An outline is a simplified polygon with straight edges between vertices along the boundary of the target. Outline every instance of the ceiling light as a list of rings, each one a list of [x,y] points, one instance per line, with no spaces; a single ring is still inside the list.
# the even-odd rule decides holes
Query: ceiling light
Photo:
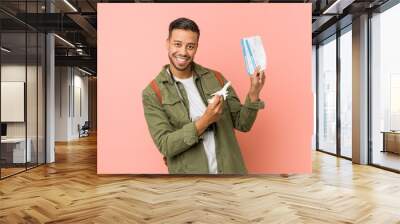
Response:
[[[60,36],[56,34],[53,35],[68,45],[74,48],[75,48],[75,45],[74,45],[70,42]]]
[[[337,0],[326,9],[324,11],[322,14],[342,14],[344,9],[346,8],[356,0]]]
[[[334,8],[335,10],[337,6],[340,1],[341,0],[337,0],[326,9],[324,11],[322,14],[326,14],[331,13],[331,12]]]
[[[89,75],[92,76],[93,74],[89,72],[78,67],[78,71],[79,70],[84,73]]]
[[[4,47],[1,47],[1,51],[3,51],[7,53],[10,53],[12,51]]]
[[[64,0],[64,1],[73,11],[78,12],[78,10],[69,2],[67,1],[69,0]]]

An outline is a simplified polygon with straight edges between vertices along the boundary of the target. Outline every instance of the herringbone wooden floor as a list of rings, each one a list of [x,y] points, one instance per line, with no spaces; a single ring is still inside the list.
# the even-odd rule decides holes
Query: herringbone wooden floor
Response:
[[[4,180],[0,181],[0,223],[214,223],[372,223],[400,223],[400,175],[372,167],[355,165],[348,161],[318,152],[313,154],[313,175],[293,175],[286,177],[275,175],[236,177],[218,177],[194,176],[184,177],[120,175],[110,176],[96,176],[96,137],[90,137],[68,144],[58,144],[56,148],[56,163],[40,167]]]

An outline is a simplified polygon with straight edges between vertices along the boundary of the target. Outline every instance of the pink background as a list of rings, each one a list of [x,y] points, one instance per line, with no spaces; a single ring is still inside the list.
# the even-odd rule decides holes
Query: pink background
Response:
[[[198,51],[194,60],[199,64],[218,70],[231,82],[243,103],[250,84],[245,69],[240,46],[240,38],[255,35],[262,36],[268,59],[266,83],[261,95],[267,107],[259,112],[257,119],[251,131],[247,133],[236,132],[249,173],[311,173],[311,152],[313,125],[313,102],[311,82],[311,4],[269,4],[265,3],[237,4],[120,4],[98,4],[98,139],[97,170],[99,174],[153,174],[168,173],[161,156],[151,138],[146,125],[141,100],[141,90],[160,72],[162,65],[169,63],[164,42],[168,35],[168,26],[171,21],[179,17],[187,17],[194,20],[199,26],[201,34]]]

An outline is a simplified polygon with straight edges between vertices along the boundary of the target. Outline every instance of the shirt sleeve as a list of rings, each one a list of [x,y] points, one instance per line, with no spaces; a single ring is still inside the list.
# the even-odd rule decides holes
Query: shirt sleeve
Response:
[[[170,123],[167,115],[155,95],[156,94],[152,95],[143,91],[142,98],[142,102],[144,110],[145,119],[150,133],[153,140],[159,150],[164,156],[169,157],[173,157],[191,148],[191,146],[199,142],[199,138],[196,127],[194,122],[190,122],[179,129],[174,128]]]
[[[244,104],[241,104],[240,100],[232,86],[228,87],[228,95],[226,100],[229,108],[234,128],[240,131],[245,132],[249,131],[253,125],[256,119],[258,111],[265,107],[265,102],[259,99],[253,103],[247,94]]]

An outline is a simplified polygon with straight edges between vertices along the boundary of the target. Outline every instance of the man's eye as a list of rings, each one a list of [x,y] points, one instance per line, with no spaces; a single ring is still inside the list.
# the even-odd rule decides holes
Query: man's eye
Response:
[[[193,50],[194,48],[195,47],[191,45],[189,46],[188,47],[189,50]]]
[[[175,43],[174,46],[179,47],[181,45],[179,43]]]

